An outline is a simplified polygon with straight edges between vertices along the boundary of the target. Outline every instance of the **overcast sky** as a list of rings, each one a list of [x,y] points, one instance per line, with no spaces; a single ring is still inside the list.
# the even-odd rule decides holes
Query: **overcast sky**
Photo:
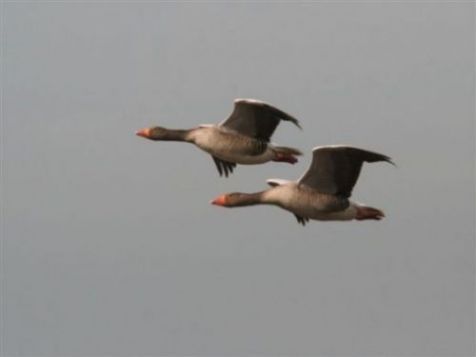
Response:
[[[474,86],[474,2],[412,2],[218,3],[10,2],[2,4],[3,22],[2,194],[3,356],[16,356],[303,355],[474,356],[475,203]],[[353,199],[383,209],[388,217],[379,222],[312,222],[303,229],[288,212],[270,207],[223,209],[208,204],[212,198],[226,191],[255,191],[264,189],[266,178],[296,179],[308,167],[313,146],[343,143],[391,155],[398,167],[380,163],[364,166]],[[274,163],[258,166],[239,166],[230,179],[219,178],[211,158],[191,145],[149,142],[134,135],[135,130],[152,124],[182,129],[226,119],[237,96],[266,100],[300,119],[303,132],[286,122],[279,126],[273,140],[282,145],[299,147],[306,153],[297,165]]]

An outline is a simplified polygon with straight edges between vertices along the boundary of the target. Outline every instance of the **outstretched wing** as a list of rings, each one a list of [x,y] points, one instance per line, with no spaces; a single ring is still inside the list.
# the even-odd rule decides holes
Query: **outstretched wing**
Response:
[[[351,196],[352,190],[359,176],[363,162],[372,162],[385,161],[394,164],[389,157],[378,153],[347,146],[324,146],[313,149],[313,159],[311,164],[306,172],[299,180],[299,184],[304,184],[322,193],[335,195],[347,198]]]
[[[235,102],[234,109],[229,118],[222,122],[220,125],[238,132],[244,135],[267,142],[269,141],[276,128],[281,120],[289,121],[301,128],[297,119],[284,112],[279,109],[261,101],[250,99],[236,99]]]

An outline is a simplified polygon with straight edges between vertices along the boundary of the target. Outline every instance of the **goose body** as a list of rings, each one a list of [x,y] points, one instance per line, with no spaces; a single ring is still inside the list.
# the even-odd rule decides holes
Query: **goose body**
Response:
[[[221,160],[228,162],[247,165],[260,164],[273,160],[275,156],[273,145],[264,143],[250,137],[226,129],[217,125],[206,125],[193,130],[190,135],[191,142],[204,151]]]
[[[199,125],[199,127],[187,130],[176,130],[159,127],[144,128],[136,133],[140,136],[154,141],[181,141],[191,143],[211,155],[215,163],[220,175],[228,176],[238,164],[250,165],[261,164],[271,161],[286,162],[294,164],[297,160],[296,156],[302,155],[300,151],[294,148],[278,146],[269,143],[271,137],[281,120],[289,121],[300,127],[298,120],[277,108],[261,101],[250,99],[236,99],[234,109],[229,118],[218,124]]]
[[[327,194],[323,194],[304,185],[300,185],[296,182],[291,182],[282,185],[276,186],[266,191],[264,195],[264,200],[280,207],[292,213],[297,216],[315,220],[349,220],[354,219],[356,214],[357,204],[342,198]]]
[[[351,193],[360,173],[361,168],[364,162],[372,162],[385,161],[393,164],[390,158],[384,155],[369,151],[347,146],[324,146],[313,149],[313,159],[308,169],[298,181],[290,181],[278,179],[272,179],[267,181],[271,188],[267,190],[251,194],[243,193],[232,193],[219,196],[211,203],[227,207],[236,207],[263,204],[276,205],[294,214],[299,223],[304,224],[310,220],[332,221],[365,220],[370,219],[379,220],[385,216],[381,210],[354,202],[350,200]]]

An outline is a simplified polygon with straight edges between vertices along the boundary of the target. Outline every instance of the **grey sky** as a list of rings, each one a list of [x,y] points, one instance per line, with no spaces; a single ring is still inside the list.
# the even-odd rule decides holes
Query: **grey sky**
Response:
[[[9,2],[3,4],[3,143],[2,321],[4,326],[2,354],[6,356],[272,355],[474,355],[475,202],[474,185],[474,4],[470,2],[260,3],[44,3]],[[388,217],[381,222],[313,223],[302,229],[290,213],[269,207],[228,210],[208,205],[210,199],[226,191],[255,191],[263,189],[267,178],[298,178],[307,167],[312,146],[345,143],[382,152],[394,158],[398,168],[383,164],[366,165],[354,193],[354,199],[383,209]],[[134,136],[135,129],[154,124],[182,128],[220,121],[228,115],[237,96],[264,99],[301,119],[303,131],[283,122],[273,139],[280,144],[300,147],[306,154],[296,166],[275,163],[254,167],[240,166],[229,180],[219,178],[210,157],[185,144],[147,142]]]

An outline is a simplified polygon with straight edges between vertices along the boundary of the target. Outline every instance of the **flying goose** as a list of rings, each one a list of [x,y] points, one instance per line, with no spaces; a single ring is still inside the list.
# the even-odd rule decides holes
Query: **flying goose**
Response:
[[[264,102],[252,99],[235,99],[234,104],[234,110],[228,118],[219,124],[209,125],[200,125],[199,127],[187,130],[175,130],[158,127],[145,128],[138,131],[136,135],[155,141],[181,141],[191,143],[210,154],[221,177],[223,173],[227,178],[238,163],[247,165],[260,164],[270,161],[285,162],[293,164],[298,161],[296,157],[302,154],[298,149],[274,145],[269,143],[271,137],[281,120],[289,121],[301,128],[297,119],[275,107]]]
[[[359,220],[379,220],[384,217],[384,213],[378,209],[360,204],[349,200],[354,186],[357,180],[364,162],[374,162],[385,161],[394,165],[389,157],[381,154],[348,146],[321,146],[313,149],[313,159],[308,169],[298,181],[292,181],[277,179],[271,179],[266,181],[272,188],[256,193],[230,193],[219,196],[210,203],[226,207],[236,207],[262,204],[275,205],[293,213],[300,224],[304,225],[311,219],[315,220],[330,221],[334,220],[341,221],[354,219]]]

